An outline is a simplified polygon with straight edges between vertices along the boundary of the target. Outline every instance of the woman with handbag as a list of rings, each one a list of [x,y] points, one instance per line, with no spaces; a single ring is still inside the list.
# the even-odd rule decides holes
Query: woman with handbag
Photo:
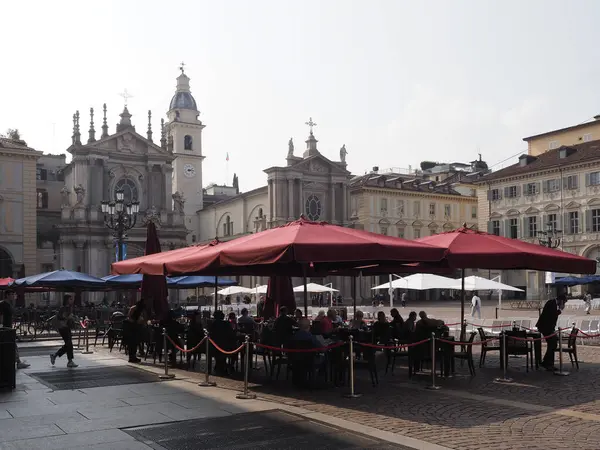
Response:
[[[60,357],[66,353],[68,360],[67,367],[71,368],[75,368],[79,366],[73,361],[74,358],[71,327],[73,323],[73,304],[74,300],[71,295],[66,294],[63,298],[63,304],[56,316],[55,321],[55,327],[59,333],[65,344],[54,354],[50,355],[51,364],[54,366],[57,357]]]

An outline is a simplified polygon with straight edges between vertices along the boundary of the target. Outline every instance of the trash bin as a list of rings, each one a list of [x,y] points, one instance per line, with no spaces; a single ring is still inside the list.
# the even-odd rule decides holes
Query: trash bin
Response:
[[[0,328],[0,389],[4,389],[8,388],[12,389],[16,389],[16,356],[15,352],[16,346],[16,330],[11,328]]]

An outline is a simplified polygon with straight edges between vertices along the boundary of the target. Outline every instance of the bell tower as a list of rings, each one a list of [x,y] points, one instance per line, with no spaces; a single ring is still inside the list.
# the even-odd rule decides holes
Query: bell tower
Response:
[[[165,125],[167,136],[167,147],[173,154],[175,158],[173,162],[173,193],[178,192],[184,197],[185,201],[184,205],[185,225],[188,230],[195,230],[197,219],[196,212],[203,208],[202,173],[202,164],[204,157],[202,153],[202,131],[205,126],[199,119],[199,113],[196,102],[190,91],[189,77],[185,74],[183,62],[180,67],[181,73],[177,78],[177,84],[176,91],[171,100],[167,114],[169,122]]]

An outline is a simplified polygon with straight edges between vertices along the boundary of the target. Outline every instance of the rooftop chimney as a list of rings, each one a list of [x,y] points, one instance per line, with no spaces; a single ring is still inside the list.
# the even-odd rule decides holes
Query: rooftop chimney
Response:
[[[600,114],[596,115],[594,117],[595,120],[600,120]]]

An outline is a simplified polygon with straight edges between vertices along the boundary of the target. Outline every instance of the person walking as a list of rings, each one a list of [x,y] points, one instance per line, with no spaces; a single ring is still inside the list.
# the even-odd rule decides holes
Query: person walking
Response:
[[[127,345],[130,363],[139,363],[142,361],[136,355],[140,341],[140,339],[142,332],[142,327],[145,320],[144,312],[145,310],[145,304],[144,299],[140,299],[135,305],[130,308],[127,319],[124,324],[127,329]]]
[[[472,305],[471,310],[471,315],[474,319],[477,312],[478,319],[481,319],[481,300],[479,296],[478,295],[477,291],[473,291],[473,296],[471,301]]]
[[[68,359],[67,368],[75,368],[79,366],[73,361],[74,358],[71,327],[73,323],[73,304],[74,300],[72,296],[66,293],[63,298],[63,304],[56,316],[55,321],[55,327],[59,333],[65,344],[55,353],[50,355],[51,363],[54,367],[57,356],[59,358],[66,353]]]
[[[547,349],[542,361],[541,366],[550,371],[557,370],[554,366],[555,353],[559,339],[555,333],[558,317],[561,313],[566,299],[563,293],[556,298],[548,300],[543,309],[536,324],[537,329],[545,337]]]
[[[401,297],[401,305],[403,308],[406,307],[407,299],[407,294],[406,292],[402,292]]]
[[[590,292],[588,291],[587,291],[584,297],[585,307],[585,311],[587,315],[590,315],[592,307],[592,296]]]

